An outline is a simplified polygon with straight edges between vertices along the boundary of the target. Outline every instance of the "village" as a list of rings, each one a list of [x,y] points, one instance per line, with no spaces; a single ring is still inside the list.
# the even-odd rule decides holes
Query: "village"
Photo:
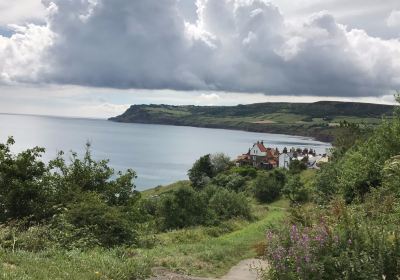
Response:
[[[321,165],[329,161],[329,150],[324,154],[317,154],[315,150],[306,148],[303,149],[291,147],[289,151],[286,147],[280,152],[278,148],[265,147],[264,141],[257,141],[246,153],[238,156],[234,163],[238,166],[252,166],[256,168],[270,170],[276,168],[280,168],[289,169],[293,161],[297,161],[304,164],[304,167],[310,169],[320,169]]]

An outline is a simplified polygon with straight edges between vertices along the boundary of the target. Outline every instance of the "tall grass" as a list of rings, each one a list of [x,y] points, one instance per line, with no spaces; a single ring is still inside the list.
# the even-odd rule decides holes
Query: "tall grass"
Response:
[[[16,251],[0,249],[0,279],[21,280],[41,280],[66,279],[70,280],[119,279],[123,280],[138,279],[145,279],[150,275],[152,267],[162,266],[175,271],[193,275],[210,276],[220,276],[226,273],[230,267],[243,259],[256,256],[255,246],[265,239],[265,233],[268,228],[280,223],[286,214],[285,209],[288,204],[284,201],[279,201],[267,207],[263,205],[256,206],[254,210],[258,220],[254,222],[250,222],[242,220],[232,220],[218,227],[202,227],[173,231],[155,236],[156,244],[150,249],[123,247],[108,250],[104,249],[95,249],[86,251],[53,249],[35,253],[24,251]]]

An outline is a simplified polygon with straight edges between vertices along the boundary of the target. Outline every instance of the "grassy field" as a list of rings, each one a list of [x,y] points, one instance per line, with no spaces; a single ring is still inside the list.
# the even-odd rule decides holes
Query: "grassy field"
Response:
[[[180,230],[149,236],[153,240],[151,248],[137,248],[95,249],[88,251],[65,251],[53,249],[37,253],[22,251],[6,251],[0,248],[0,279],[12,279],[19,280],[32,279],[36,280],[59,279],[79,280],[84,279],[142,279],[149,275],[151,268],[159,266],[187,274],[203,276],[220,276],[224,274],[234,265],[242,259],[253,257],[262,251],[265,234],[265,230],[269,227],[278,225],[282,221],[286,214],[287,201],[281,200],[269,205],[261,205],[254,202],[253,207],[254,221],[232,220],[215,227],[198,227]],[[168,191],[186,182],[180,182],[162,190]],[[162,191],[153,189],[145,195],[151,195]]]
[[[164,194],[172,191],[184,186],[188,186],[190,185],[190,181],[186,180],[182,180],[184,181],[179,181],[166,186],[160,186],[146,190],[141,192],[142,196],[145,197],[154,196]]]
[[[224,274],[234,265],[243,259],[257,256],[257,250],[263,243],[266,229],[279,223],[285,217],[285,210],[281,207],[286,204],[281,202],[276,204],[270,205],[265,211],[261,219],[252,223],[248,223],[237,221],[236,227],[240,227],[229,233],[214,237],[213,235],[218,235],[218,229],[206,228],[200,228],[189,230],[185,230],[163,234],[161,238],[164,242],[152,249],[148,250],[139,250],[140,254],[146,254],[153,260],[155,265],[169,268],[186,274],[202,276],[220,276]]]
[[[363,123],[374,126],[380,123],[383,115],[391,116],[394,106],[374,104],[347,102],[322,101],[313,103],[266,103],[232,106],[183,106],[161,105],[133,105],[125,113],[109,120],[120,122],[148,123],[203,127],[235,129],[242,130],[260,132],[279,133],[314,137],[320,140],[332,141],[335,129],[340,122],[344,120],[356,123]]]

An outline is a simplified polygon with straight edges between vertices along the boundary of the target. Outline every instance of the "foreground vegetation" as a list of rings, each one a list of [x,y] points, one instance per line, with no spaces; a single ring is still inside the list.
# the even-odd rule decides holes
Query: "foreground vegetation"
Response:
[[[265,257],[272,266],[265,273],[265,279],[399,279],[400,275],[400,132],[400,111],[397,107],[393,117],[386,120],[366,137],[353,127],[343,134],[345,138],[339,139],[332,161],[324,166],[311,181],[306,191],[308,199],[293,201],[290,215],[283,226],[268,231],[267,244]],[[298,185],[292,183],[291,190],[299,190]]]
[[[150,268],[158,266],[163,266],[187,274],[217,276],[223,275],[232,266],[242,259],[260,254],[266,229],[278,224],[286,215],[283,209],[287,204],[278,203],[271,206],[269,211],[266,206],[262,206],[256,211],[260,219],[255,222],[248,222],[241,220],[233,220],[217,227],[200,227],[178,230],[160,234],[153,236],[154,245],[150,248],[118,247],[111,249],[105,249],[99,247],[85,250],[81,249],[68,250],[54,249],[48,249],[37,252],[33,252],[25,250],[1,250],[0,257],[2,267],[0,271],[0,279],[142,279],[150,275]]]
[[[303,162],[293,161],[289,170],[275,169],[270,171],[258,170],[251,167],[237,167],[223,154],[205,155],[198,159],[188,172],[189,181],[182,181],[166,187],[160,187],[140,193],[135,190],[135,172],[115,173],[106,161],[92,160],[89,144],[83,158],[72,152],[68,162],[63,153],[47,164],[40,159],[45,150],[37,147],[17,154],[11,152],[14,141],[11,137],[5,144],[0,144],[0,279],[146,279],[151,273],[152,268],[160,266],[182,273],[203,276],[221,276],[232,266],[244,258],[262,256],[269,261],[270,267],[264,274],[265,279],[398,279],[400,274],[400,113],[397,108],[393,116],[384,120],[374,129],[368,126],[343,121],[336,131],[335,148],[330,162],[322,166],[320,171],[306,170]]]
[[[72,152],[67,162],[63,153],[47,164],[40,159],[45,150],[37,147],[17,154],[11,152],[14,140],[10,137],[6,144],[0,144],[0,278],[9,279],[144,279],[151,274],[151,267],[162,266],[175,271],[198,275],[221,275],[243,258],[252,257],[263,252],[265,231],[279,223],[285,217],[287,204],[284,200],[267,205],[256,191],[259,178],[280,178],[282,185],[286,175],[282,172],[267,173],[250,167],[238,168],[233,166],[229,158],[222,154],[206,155],[198,160],[189,171],[190,181],[183,181],[167,187],[161,187],[141,193],[137,192],[134,185],[135,171],[129,170],[125,173],[115,173],[108,165],[108,161],[93,161],[90,152],[90,144],[82,158]]]
[[[323,141],[332,141],[337,131],[338,124],[345,120],[352,123],[362,123],[373,126],[379,124],[383,115],[391,116],[394,106],[373,104],[345,102],[322,101],[313,103],[266,103],[232,106],[183,106],[161,105],[132,105],[125,113],[109,120],[120,122],[163,124],[202,127],[235,129],[258,132],[280,133],[292,135],[311,136]]]

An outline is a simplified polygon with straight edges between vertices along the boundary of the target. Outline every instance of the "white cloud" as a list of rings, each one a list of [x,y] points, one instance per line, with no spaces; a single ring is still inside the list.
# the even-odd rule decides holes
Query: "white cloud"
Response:
[[[0,0],[0,25],[13,24],[20,24],[33,21],[44,21],[45,13],[46,15],[45,7],[42,5],[41,0],[11,0],[13,1],[7,0]]]
[[[216,105],[221,99],[220,95],[219,95],[215,93],[201,93],[199,97],[197,99],[197,104],[208,105]]]
[[[47,10],[46,25],[15,26],[17,33],[10,38],[0,37],[0,79],[9,83],[21,82],[68,84],[96,87],[251,92],[261,92],[276,95],[355,96],[381,96],[400,87],[400,39],[389,40],[370,36],[362,29],[350,29],[340,23],[328,12],[319,12],[312,15],[294,19],[283,16],[278,7],[263,0],[197,0],[197,21],[191,23],[184,18],[177,0],[152,0],[140,1],[118,0],[46,0]]]
[[[393,10],[388,17],[386,21],[387,25],[390,27],[400,27],[400,10]]]
[[[32,82],[40,81],[40,75],[44,72],[46,72],[46,63],[44,57],[45,52],[52,42],[53,38],[53,33],[45,26],[30,24],[25,26],[11,25],[9,26],[16,32],[9,38],[0,36],[0,80],[9,83],[16,81],[25,82],[31,81]]]

